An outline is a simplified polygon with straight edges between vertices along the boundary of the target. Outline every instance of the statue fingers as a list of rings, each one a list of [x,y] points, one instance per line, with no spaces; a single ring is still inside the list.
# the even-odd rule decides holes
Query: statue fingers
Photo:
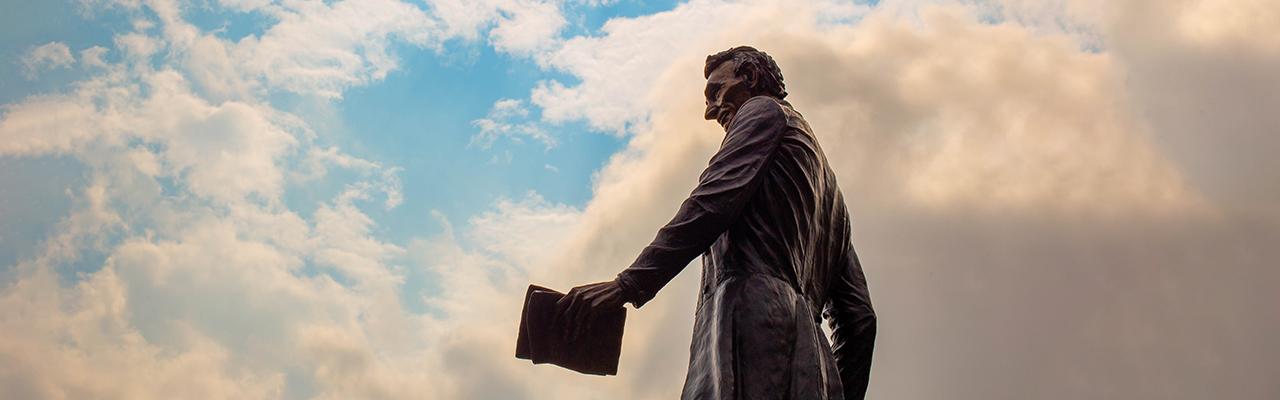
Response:
[[[598,310],[594,299],[584,299],[581,311],[576,317],[574,324],[574,332],[573,339],[576,340],[580,338],[586,333],[587,329],[593,321]]]
[[[562,335],[567,336],[572,334],[571,330],[577,317],[576,314],[580,312],[582,302],[577,295],[572,292],[564,297],[558,303],[564,302],[559,314],[561,318],[558,323],[562,329]]]

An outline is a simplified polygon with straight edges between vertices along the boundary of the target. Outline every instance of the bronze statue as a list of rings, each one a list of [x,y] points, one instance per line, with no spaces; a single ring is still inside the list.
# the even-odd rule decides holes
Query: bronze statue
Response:
[[[702,254],[703,269],[688,371],[681,398],[687,399],[862,399],[867,388],[876,324],[863,271],[851,243],[849,216],[835,177],[809,125],[787,101],[780,70],[769,55],[744,45],[708,57],[705,66],[706,120],[715,119],[727,131],[724,140],[687,200],[632,264],[611,281],[575,287],[558,304],[566,318],[583,326],[599,313],[620,308],[628,301],[638,310],[695,257]],[[819,325],[824,316],[829,322],[834,344],[829,344]]]

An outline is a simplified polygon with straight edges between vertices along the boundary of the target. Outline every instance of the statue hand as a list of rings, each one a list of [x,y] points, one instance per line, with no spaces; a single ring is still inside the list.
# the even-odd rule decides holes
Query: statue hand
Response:
[[[566,323],[564,334],[569,337],[571,341],[576,340],[583,332],[585,327],[601,312],[613,310],[622,307],[625,303],[621,286],[615,281],[607,281],[575,287],[557,303],[560,313]]]

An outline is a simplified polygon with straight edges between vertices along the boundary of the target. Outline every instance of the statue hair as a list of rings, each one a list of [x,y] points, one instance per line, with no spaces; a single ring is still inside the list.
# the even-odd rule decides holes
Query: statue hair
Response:
[[[704,69],[704,78],[708,77],[717,68],[725,62],[731,60],[736,63],[735,74],[741,74],[744,69],[750,68],[755,71],[757,78],[756,88],[765,94],[781,99],[785,98],[787,94],[780,69],[772,58],[764,52],[749,46],[739,46],[711,55],[707,57]]]

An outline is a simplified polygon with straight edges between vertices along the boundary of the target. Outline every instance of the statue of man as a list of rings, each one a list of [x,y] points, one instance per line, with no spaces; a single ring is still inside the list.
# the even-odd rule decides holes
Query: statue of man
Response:
[[[745,45],[709,56],[705,65],[706,119],[718,121],[727,134],[693,191],[670,222],[658,231],[656,237],[615,280],[573,288],[559,304],[566,318],[584,322],[600,311],[617,309],[627,302],[639,309],[694,258],[702,254],[703,269],[688,371],[681,399],[863,399],[867,388],[876,324],[864,274],[851,242],[849,216],[835,177],[808,123],[787,101],[781,73],[771,56]],[[819,325],[824,316],[830,323],[833,344],[829,344]]]

